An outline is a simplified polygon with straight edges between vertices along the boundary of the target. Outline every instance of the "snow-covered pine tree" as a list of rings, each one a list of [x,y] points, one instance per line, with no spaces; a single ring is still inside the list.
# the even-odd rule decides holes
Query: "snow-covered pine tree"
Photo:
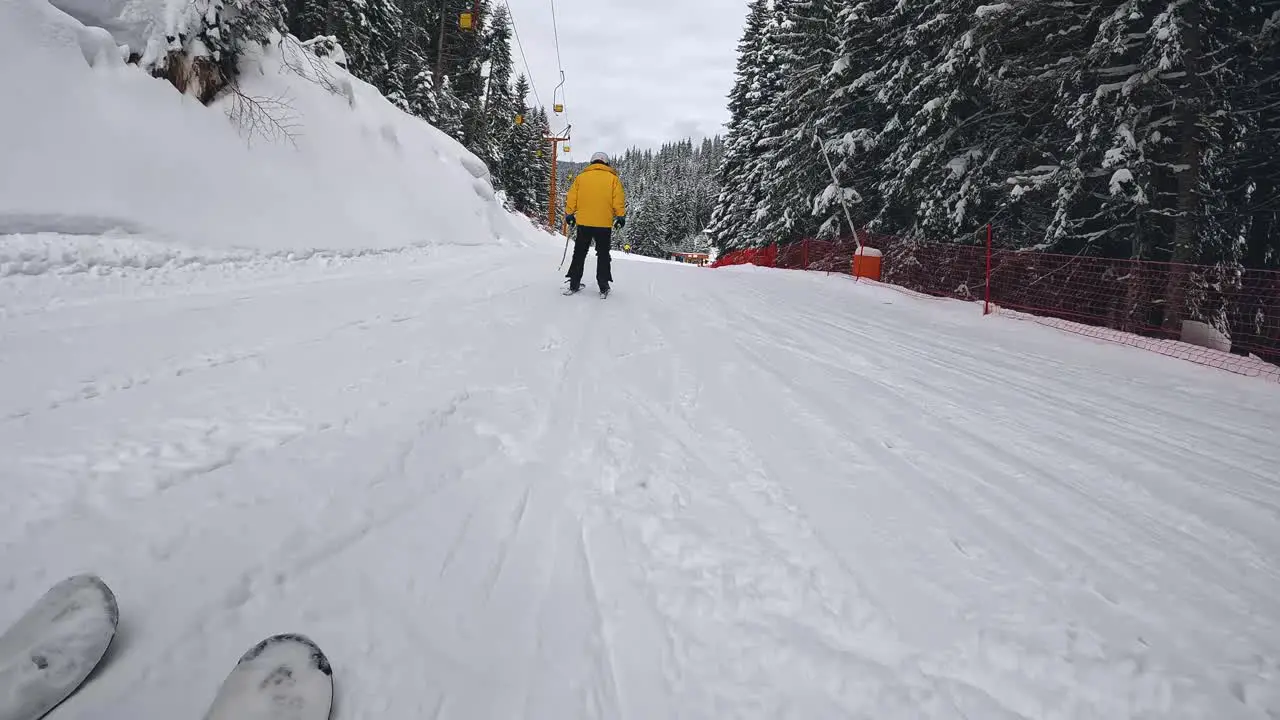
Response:
[[[662,204],[664,198],[658,193],[649,193],[642,197],[631,201],[629,213],[634,218],[629,218],[623,241],[630,245],[632,253],[653,257],[664,256],[663,241],[665,230],[662,219],[665,209]]]
[[[206,104],[212,102],[224,88],[234,83],[239,71],[239,61],[250,47],[266,43],[274,32],[285,29],[283,0],[192,0],[177,12],[167,16],[163,33],[166,43],[152,42],[139,63],[156,75],[168,78],[181,92],[189,92]]]
[[[1280,0],[1259,0],[1249,4],[1251,10],[1240,19],[1246,52],[1241,83],[1234,88],[1234,107],[1248,114],[1250,127],[1238,147],[1238,153],[1232,160],[1232,182],[1241,197],[1242,210],[1248,217],[1245,263],[1250,268],[1280,268],[1280,153],[1275,150],[1280,147]]]
[[[485,128],[476,124],[483,116],[486,81],[483,71],[489,48],[483,29],[490,2],[483,1],[479,28],[473,32],[461,29],[456,21],[460,14],[473,8],[472,0],[422,0],[288,0],[289,30],[303,40],[318,35],[334,35],[346,52],[348,68],[357,76],[373,84],[393,102],[409,112],[421,116],[460,141],[475,135],[486,135]],[[440,52],[440,40],[444,40],[444,53]]]
[[[488,30],[492,17],[489,0],[481,0],[479,16],[474,19],[473,30],[458,29],[456,21],[447,23],[446,38],[446,64],[454,92],[462,107],[463,131],[460,141],[477,156],[488,159],[495,156],[491,129],[485,110],[485,94],[487,87],[485,69],[489,54]],[[454,19],[464,11],[470,12],[475,4],[470,0],[448,0]]]
[[[347,58],[347,67],[353,75],[369,82],[373,79],[370,72],[371,38],[372,30],[367,12],[365,0],[329,0],[330,6],[327,15],[327,26],[323,34],[335,37],[343,49]]]
[[[543,163],[537,154],[543,139],[525,99],[530,91],[530,84],[523,74],[517,78],[512,99],[516,104],[512,112],[524,116],[524,123],[513,125],[511,131],[504,136],[497,173],[503,177],[504,188],[513,209],[540,220],[538,201],[537,184],[547,182],[541,171]]]
[[[537,161],[534,165],[539,180],[534,185],[536,192],[536,214],[539,219],[549,216],[552,200],[550,196],[551,158],[552,145],[544,140],[550,136],[551,130],[550,122],[545,108],[538,107],[534,110],[532,128],[535,132],[538,145],[538,151],[535,155]]]
[[[436,0],[396,0],[401,10],[402,26],[399,51],[401,75],[404,80],[407,95],[410,91],[410,80],[425,71],[434,75],[435,63],[438,57],[438,48],[440,17],[440,3]],[[441,79],[432,78],[432,87],[440,87]]]
[[[1075,74],[1064,87],[1060,104],[1077,139],[1068,149],[1051,231],[1059,248],[1111,256],[1186,261],[1228,254],[1240,231],[1206,226],[1205,201],[1217,203],[1229,182],[1216,166],[1233,139],[1246,137],[1248,117],[1230,107],[1244,70],[1234,57],[1242,37],[1234,27],[1242,5],[1226,0],[1171,4],[1154,0],[1114,0],[1094,6],[1096,32]]]
[[[762,100],[758,92],[758,85],[765,66],[765,59],[762,55],[765,31],[770,17],[769,0],[751,0],[743,36],[738,46],[738,56],[734,84],[729,97],[730,118],[722,162],[717,171],[721,192],[717,198],[708,232],[719,248],[745,247],[746,230],[752,222],[752,210],[748,203],[748,189],[745,183],[745,171],[749,163],[759,152],[755,146],[759,129],[752,122],[753,110]]]
[[[515,117],[523,108],[523,99],[528,90],[526,85],[522,94],[517,95],[512,89],[513,61],[510,44],[511,40],[510,18],[506,6],[499,6],[490,19],[486,34],[488,65],[488,73],[483,112],[489,138],[489,157],[481,156],[493,171],[495,186],[499,189],[506,189],[517,173],[516,168],[503,162],[504,156],[517,145]]]
[[[368,56],[366,60],[370,81],[385,96],[403,110],[407,107],[407,94],[405,84],[405,68],[401,65],[403,57],[401,49],[405,44],[405,30],[401,11],[396,0],[365,0],[370,31]]]
[[[445,76],[439,89],[435,94],[437,106],[437,113],[433,123],[438,129],[455,139],[460,140],[464,136],[465,130],[464,121],[466,109],[466,105],[456,94],[449,76]]]
[[[375,86],[382,93],[402,108],[409,107],[407,82],[418,74],[405,66],[406,27],[399,0],[289,0],[289,31],[304,41],[323,34],[335,37],[343,48],[349,69],[353,74]]]
[[[793,0],[778,3],[780,22],[774,36],[773,70],[781,76],[778,93],[760,142],[764,149],[759,162],[770,171],[761,174],[763,195],[769,212],[758,224],[763,237],[779,242],[788,242],[813,236],[818,228],[813,214],[814,200],[829,182],[815,142],[816,123],[828,100],[821,82],[833,65],[836,52],[836,0]]]
[[[1057,249],[1119,257],[1151,258],[1165,231],[1163,220],[1150,212],[1159,173],[1155,166],[1169,137],[1166,112],[1156,110],[1160,96],[1168,96],[1157,74],[1143,70],[1142,63],[1148,49],[1152,17],[1144,0],[1113,0],[1090,7],[1091,26],[1097,28],[1074,76],[1063,86],[1061,106],[1077,139],[1067,150],[1051,233]]]
[[[283,30],[286,26],[285,19],[285,6],[283,0],[221,0],[221,3],[211,0],[210,9],[214,8],[221,4],[222,14],[232,35],[226,42],[225,47],[230,50],[233,56],[249,44],[261,45],[269,41],[273,33]]]
[[[456,139],[462,138],[461,119],[461,103],[453,94],[447,73],[438,78],[435,74],[440,26],[440,6],[435,0],[397,0],[401,8],[401,30],[399,46],[396,50],[395,73],[403,87],[404,107],[406,111],[423,118]],[[390,99],[397,103],[393,88]]]
[[[876,189],[881,178],[880,163],[887,152],[874,141],[891,116],[890,108],[876,95],[882,81],[894,71],[888,60],[895,56],[890,42],[892,10],[897,0],[845,0],[837,15],[834,32],[836,37],[835,59],[829,72],[820,81],[827,100],[815,123],[836,172],[838,183],[828,183],[815,202],[816,221],[821,235],[847,235],[853,230],[847,226],[841,201],[850,206],[856,223],[861,227],[874,217],[881,206]],[[825,178],[829,176],[823,159],[818,171]]]
[[[517,168],[518,187],[514,199],[517,210],[529,216],[539,223],[543,222],[547,215],[547,208],[544,199],[548,192],[550,168],[549,161],[541,151],[543,146],[543,137],[537,126],[528,120],[532,111],[526,111],[526,124],[521,126],[517,135],[520,140],[520,163]]]
[[[719,136],[703,140],[694,168],[696,174],[693,181],[693,195],[692,212],[695,226],[700,234],[705,237],[705,229],[710,225],[711,217],[718,195],[719,182],[717,173],[723,159],[724,149],[723,139]]]
[[[1073,144],[1072,132],[1058,111],[1059,89],[1075,74],[1091,38],[1086,6],[1076,5],[1024,1],[979,7],[972,26],[973,47],[979,51],[977,95],[984,113],[968,124],[963,136],[969,141],[980,139],[993,151],[990,161],[973,166],[967,177],[985,216],[999,226],[998,243],[1014,247],[1051,246],[1047,233],[1052,220],[1056,185],[1062,172],[1063,150]],[[980,226],[984,218],[978,216],[973,224]]]
[[[1235,282],[1247,250],[1245,239],[1250,219],[1231,161],[1255,129],[1252,114],[1235,106],[1237,88],[1246,83],[1250,66],[1248,53],[1240,52],[1248,43],[1249,29],[1258,22],[1260,5],[1222,0],[1209,0],[1184,6],[1171,4],[1154,17],[1152,43],[1144,62],[1158,69],[1173,94],[1169,113],[1174,123],[1162,170],[1173,173],[1159,205],[1173,208],[1171,255],[1174,264],[1163,296],[1164,325],[1177,332],[1185,318],[1208,322],[1229,332],[1217,287]],[[1185,263],[1213,264],[1213,270],[1198,271]]]
[[[882,98],[895,112],[875,142],[888,151],[882,164],[878,192],[883,200],[876,224],[919,241],[943,241],[964,237],[976,223],[975,214],[985,221],[991,208],[983,205],[981,193],[988,185],[971,179],[1003,149],[991,144],[977,128],[995,109],[980,95],[982,49],[974,47],[972,22],[980,0],[911,0],[898,4],[891,21],[896,29],[893,39],[901,56],[896,58],[897,69],[878,90]]]
[[[901,98],[902,112],[886,125],[887,131],[877,142],[887,151],[884,180],[879,184],[881,228],[923,241],[969,240],[983,225],[998,218],[1002,237],[1023,246],[1042,243],[1050,221],[1051,185],[1060,165],[1062,148],[1071,145],[1070,131],[1055,111],[1057,92],[1076,64],[1075,57],[1086,44],[1076,6],[1028,1],[994,4],[948,0],[910,7],[904,33],[893,40],[908,49],[901,71],[885,89]]]
[[[780,99],[785,89],[787,70],[781,63],[784,52],[781,40],[792,13],[791,7],[802,0],[773,0],[764,26],[759,54],[759,71],[747,95],[748,109],[743,123],[749,136],[745,140],[748,150],[737,180],[740,184],[737,201],[732,212],[742,217],[738,246],[746,247],[766,245],[782,239],[766,232],[766,223],[781,210],[770,195],[769,181],[775,171],[769,151],[777,139],[769,134],[771,124],[778,113]]]
[[[1217,33],[1207,33],[1206,56],[1224,59],[1202,76],[1224,100],[1216,100],[1222,112],[1218,112],[1220,134],[1205,148],[1206,160],[1203,164],[1209,189],[1203,193],[1204,238],[1218,238],[1218,242],[1200,245],[1201,261],[1237,262],[1246,267],[1280,267],[1280,228],[1276,219],[1280,208],[1280,154],[1274,150],[1280,146],[1280,0],[1235,3],[1230,14],[1222,17]]]
[[[1247,268],[1280,269],[1280,154],[1276,150],[1280,145],[1280,0],[1261,0],[1241,4],[1241,12],[1233,19],[1241,40],[1237,53],[1242,69],[1231,91],[1231,105],[1239,115],[1243,129],[1224,161],[1229,196],[1242,228],[1239,245],[1242,249],[1241,264]],[[1226,328],[1263,336],[1277,321],[1278,309],[1261,293],[1245,293],[1241,302],[1227,309]],[[1234,273],[1224,273],[1217,281],[1233,287],[1239,275]]]
[[[288,31],[301,40],[309,40],[318,36],[326,35],[329,27],[330,0],[286,0]]]
[[[686,140],[668,144],[660,156],[659,165],[660,178],[659,193],[661,199],[659,215],[662,229],[658,239],[662,249],[677,248],[690,232],[691,226],[689,222],[690,192],[688,185],[688,172],[689,168]]]

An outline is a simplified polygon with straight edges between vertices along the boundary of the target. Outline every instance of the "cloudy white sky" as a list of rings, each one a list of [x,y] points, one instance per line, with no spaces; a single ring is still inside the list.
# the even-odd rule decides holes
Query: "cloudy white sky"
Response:
[[[745,20],[748,0],[555,0],[561,55],[566,75],[566,114],[573,127],[572,159],[582,161],[599,149],[614,154],[631,146],[656,147],[663,142],[689,136],[704,137],[720,133],[728,117],[726,106],[736,60],[736,48]],[[551,15],[552,0],[508,0],[542,102],[549,107],[558,76]],[[517,69],[523,68],[518,49],[514,49]],[[563,117],[554,125],[563,126]]]

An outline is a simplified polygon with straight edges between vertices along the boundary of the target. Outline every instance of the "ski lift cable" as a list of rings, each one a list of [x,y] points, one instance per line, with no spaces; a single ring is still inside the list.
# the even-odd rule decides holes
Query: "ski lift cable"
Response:
[[[556,53],[558,68],[563,75],[563,64],[561,58],[561,54],[558,33],[558,25],[555,0],[550,0],[553,29],[553,35]]]
[[[513,12],[510,7],[509,0],[504,0],[511,21],[513,33],[523,62],[531,89],[538,107],[542,107],[542,103],[534,80],[532,71],[529,65],[520,37]]]
[[[560,103],[566,111],[568,106],[567,99],[567,94],[564,89],[565,81],[565,74],[563,65],[558,32],[558,22],[556,4],[556,0],[550,0],[554,44],[556,52],[557,66],[560,73],[561,81],[560,86],[558,86]],[[571,126],[567,112],[564,112],[565,126],[567,128]],[[552,101],[554,105],[557,100],[554,96]]]

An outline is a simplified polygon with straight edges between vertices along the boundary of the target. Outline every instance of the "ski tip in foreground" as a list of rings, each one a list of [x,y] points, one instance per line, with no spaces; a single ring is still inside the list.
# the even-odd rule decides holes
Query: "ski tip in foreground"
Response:
[[[116,633],[119,616],[117,600],[105,582],[95,575],[77,575],[66,579],[53,586],[0,637],[0,720],[35,720],[44,716],[77,690],[100,663]]]
[[[265,639],[246,652],[224,682],[205,720],[327,720],[331,714],[333,692],[332,669],[328,659],[316,643],[305,636],[296,634],[282,634]]]
[[[250,663],[263,655],[269,653],[274,647],[285,644],[293,644],[301,646],[309,650],[311,654],[310,659],[314,669],[325,675],[332,675],[332,670],[328,659],[316,643],[304,635],[287,633],[273,636],[262,641],[247,652],[242,657],[238,664]]]

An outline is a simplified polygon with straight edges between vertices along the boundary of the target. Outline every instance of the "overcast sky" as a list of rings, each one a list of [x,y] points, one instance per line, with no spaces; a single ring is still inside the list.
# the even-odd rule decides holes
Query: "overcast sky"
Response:
[[[632,146],[657,147],[664,142],[689,136],[704,137],[721,133],[728,116],[726,105],[736,61],[736,46],[743,30],[748,0],[555,0],[565,77],[566,117],[573,127],[572,159],[582,161],[599,149],[614,155]],[[550,109],[554,86],[559,82],[551,17],[552,0],[508,0],[541,100]],[[517,70],[524,72],[518,48],[513,48]],[[553,119],[553,129],[560,130],[566,119]]]

